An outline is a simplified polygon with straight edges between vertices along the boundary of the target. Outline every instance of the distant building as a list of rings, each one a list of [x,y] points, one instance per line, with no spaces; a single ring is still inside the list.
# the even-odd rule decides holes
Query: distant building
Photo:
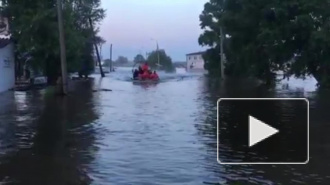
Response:
[[[14,87],[15,85],[15,69],[14,50],[14,45],[12,41],[11,35],[9,32],[8,19],[3,17],[0,17],[0,92],[3,92],[8,90]]]
[[[205,52],[194,52],[196,53],[192,53],[186,54],[187,67],[187,71],[190,72],[205,72],[206,70],[204,68],[204,60],[202,56]]]

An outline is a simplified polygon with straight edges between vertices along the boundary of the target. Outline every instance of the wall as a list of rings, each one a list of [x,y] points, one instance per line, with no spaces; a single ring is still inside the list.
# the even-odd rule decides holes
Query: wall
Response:
[[[204,70],[204,61],[202,57],[202,55],[188,55],[190,56],[186,56],[187,64],[187,69],[188,71],[196,69],[203,70]],[[194,66],[191,70],[190,68],[191,64],[195,64],[192,66]]]
[[[14,55],[13,50],[14,52],[13,44],[9,44],[3,48],[0,48],[0,92],[3,92],[8,90],[14,87],[15,85],[15,68]]]

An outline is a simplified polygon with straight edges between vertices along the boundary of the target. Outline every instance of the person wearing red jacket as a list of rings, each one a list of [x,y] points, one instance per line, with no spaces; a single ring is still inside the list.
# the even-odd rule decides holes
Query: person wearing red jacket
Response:
[[[150,79],[150,75],[148,69],[146,72],[145,70],[142,76],[142,79],[145,80]]]
[[[158,74],[157,74],[155,70],[150,76],[150,79],[154,80],[158,80],[159,78]]]
[[[142,70],[145,72],[149,70],[149,67],[147,61],[146,63],[142,65]]]

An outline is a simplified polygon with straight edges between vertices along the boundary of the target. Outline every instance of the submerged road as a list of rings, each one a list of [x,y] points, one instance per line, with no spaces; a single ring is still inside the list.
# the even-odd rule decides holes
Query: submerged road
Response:
[[[76,90],[66,98],[54,98],[43,91],[27,92],[9,92],[0,94],[0,181],[8,184],[59,185],[87,184],[104,185],[108,184],[123,185],[168,185],[233,184],[239,182],[246,184],[330,184],[330,157],[330,137],[328,133],[330,126],[330,93],[314,91],[313,80],[291,82],[287,85],[281,84],[274,89],[267,89],[238,81],[223,83],[217,83],[200,76],[190,76],[184,73],[185,78],[179,80],[178,76],[167,75],[167,81],[154,85],[134,85],[127,80],[131,75],[130,70],[117,69],[118,71],[101,80],[96,74],[94,81],[76,84]],[[216,100],[221,97],[306,97],[310,98],[311,116],[311,159],[309,165],[285,165],[229,166],[219,165],[216,160]],[[114,90],[110,92],[93,92],[89,89],[105,88]]]

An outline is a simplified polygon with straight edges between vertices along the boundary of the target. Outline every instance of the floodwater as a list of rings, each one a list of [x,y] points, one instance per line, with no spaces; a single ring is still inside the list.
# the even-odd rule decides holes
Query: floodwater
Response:
[[[305,81],[292,79],[288,82],[283,82],[271,89],[256,85],[254,82],[229,80],[224,83],[207,79],[200,75],[191,75],[183,73],[172,75],[160,74],[165,80],[159,84],[149,85],[135,85],[128,81],[131,69],[120,69],[102,80],[96,75],[94,81],[79,82],[75,84],[75,89],[69,97],[63,98],[50,96],[43,91],[25,92],[8,92],[0,94],[0,181],[6,184],[57,185],[91,184],[100,185],[114,184],[119,185],[167,185],[238,184],[330,184],[330,157],[330,136],[328,132],[330,128],[330,91],[315,91],[315,83],[311,78]],[[310,162],[306,165],[262,165],[226,166],[218,164],[216,158],[216,100],[221,97],[307,97],[310,101]],[[108,88],[114,91],[92,92],[92,89]]]

